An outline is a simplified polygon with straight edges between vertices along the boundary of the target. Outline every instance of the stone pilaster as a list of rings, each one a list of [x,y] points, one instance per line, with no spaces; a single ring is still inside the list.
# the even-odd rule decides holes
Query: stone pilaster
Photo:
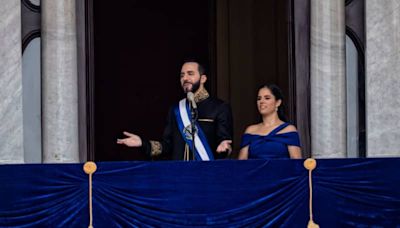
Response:
[[[0,126],[0,163],[24,163],[23,140],[23,124],[22,101],[22,75],[21,66],[22,62],[21,45],[21,0],[8,0],[1,2],[0,13],[0,39],[1,43],[0,54]]]
[[[44,163],[50,163],[79,162],[78,139],[78,99],[77,72],[77,55],[75,5],[75,0],[65,0],[61,1],[47,0],[41,0],[42,12],[42,97],[43,153]]]
[[[311,148],[313,157],[322,158],[342,158],[346,156],[346,96],[345,63],[345,5],[344,1],[330,0],[312,0],[311,3],[311,138],[312,144]]]
[[[367,40],[366,59],[366,90],[367,136],[367,157],[376,157],[400,156],[400,62],[400,1],[396,0],[368,0],[366,3],[366,36]]]

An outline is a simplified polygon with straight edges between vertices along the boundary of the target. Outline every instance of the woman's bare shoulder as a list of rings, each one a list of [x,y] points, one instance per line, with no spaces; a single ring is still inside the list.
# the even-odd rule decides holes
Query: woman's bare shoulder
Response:
[[[258,128],[259,130],[260,124],[254,124],[252,125],[251,125],[246,128],[245,133],[251,134],[257,132]]]

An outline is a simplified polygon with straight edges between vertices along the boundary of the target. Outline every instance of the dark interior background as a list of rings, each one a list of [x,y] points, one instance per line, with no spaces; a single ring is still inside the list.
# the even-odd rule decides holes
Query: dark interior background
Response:
[[[141,160],[146,158],[138,150],[115,144],[118,137],[123,137],[122,132],[126,131],[133,132],[145,138],[152,139],[157,139],[161,137],[169,106],[181,98],[182,94],[179,82],[180,64],[185,57],[194,57],[209,64],[209,26],[210,22],[209,7],[209,2],[204,0],[175,0],[171,1],[157,0],[135,1],[121,1],[117,4],[104,0],[95,0],[94,5],[94,41],[95,71],[95,161],[116,160]]]
[[[309,0],[299,2],[294,0],[141,0],[126,1],[113,4],[104,0],[92,0],[93,16],[89,16],[93,23],[93,42],[94,72],[89,80],[94,86],[94,94],[89,95],[94,99],[94,114],[94,127],[90,129],[89,135],[94,135],[93,139],[95,147],[89,155],[96,161],[137,160],[147,159],[138,150],[115,144],[118,137],[123,137],[122,132],[129,131],[148,139],[160,139],[165,125],[166,116],[169,107],[183,97],[179,82],[179,72],[183,58],[194,57],[208,65],[208,79],[206,86],[211,94],[229,102],[232,107],[234,119],[234,158],[239,150],[240,138],[246,126],[260,121],[255,100],[258,87],[265,83],[274,83],[281,87],[285,96],[286,113],[292,123],[298,125],[305,155],[309,154],[309,98],[308,94],[309,74]]]

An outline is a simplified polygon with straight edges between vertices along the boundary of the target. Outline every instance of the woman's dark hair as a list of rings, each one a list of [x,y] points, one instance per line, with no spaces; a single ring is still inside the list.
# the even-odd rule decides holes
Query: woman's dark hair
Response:
[[[284,113],[284,98],[283,94],[281,90],[277,85],[273,84],[265,84],[261,86],[260,86],[258,90],[257,91],[258,93],[261,89],[265,88],[269,89],[274,96],[276,100],[281,100],[281,105],[279,106],[277,111],[278,115],[278,116],[282,121],[287,122],[287,119]]]

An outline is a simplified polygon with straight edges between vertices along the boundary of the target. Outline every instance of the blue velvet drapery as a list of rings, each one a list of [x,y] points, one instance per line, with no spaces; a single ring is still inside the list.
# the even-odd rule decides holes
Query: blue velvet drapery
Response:
[[[93,175],[93,227],[290,227],[306,227],[309,219],[309,203],[308,172],[303,165],[303,160],[250,160],[246,161],[225,160],[209,162],[109,162],[97,163],[98,169]],[[400,226],[400,178],[398,172],[400,165],[400,158],[387,158],[383,159],[328,159],[317,160],[317,167],[313,172],[313,207],[314,221],[322,227],[393,227]],[[89,223],[88,188],[88,175],[82,171],[83,164],[40,164],[36,165],[0,165],[0,227],[87,227]]]

